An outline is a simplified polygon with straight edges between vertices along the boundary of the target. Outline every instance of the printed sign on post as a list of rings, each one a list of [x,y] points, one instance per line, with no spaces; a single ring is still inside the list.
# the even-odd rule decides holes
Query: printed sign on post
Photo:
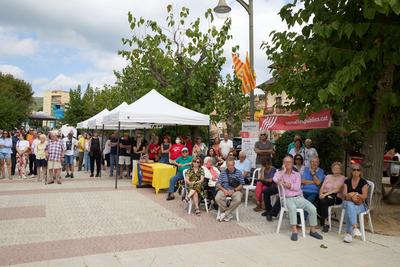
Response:
[[[240,134],[242,138],[242,149],[246,154],[247,159],[251,161],[253,169],[254,167],[255,169],[256,156],[256,152],[255,154],[254,147],[255,143],[259,140],[259,124],[256,120],[252,122],[242,122],[242,130]]]

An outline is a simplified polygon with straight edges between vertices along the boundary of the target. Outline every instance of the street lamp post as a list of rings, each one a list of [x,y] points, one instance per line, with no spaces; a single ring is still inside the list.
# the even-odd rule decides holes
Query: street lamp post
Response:
[[[247,12],[249,16],[249,43],[250,63],[251,69],[254,70],[254,39],[253,16],[253,0],[248,0],[248,4],[243,0],[236,0],[238,3],[242,5]],[[231,7],[228,6],[225,0],[219,0],[218,5],[213,9],[215,13],[220,14],[226,14],[226,15],[231,11]],[[253,89],[250,93],[250,120],[254,122],[254,92]]]

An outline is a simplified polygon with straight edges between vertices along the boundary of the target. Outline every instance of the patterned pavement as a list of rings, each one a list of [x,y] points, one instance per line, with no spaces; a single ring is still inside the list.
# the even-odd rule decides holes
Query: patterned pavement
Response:
[[[240,222],[219,223],[215,221],[216,212],[212,211],[207,215],[204,210],[201,216],[188,215],[184,205],[178,198],[169,202],[165,201],[165,194],[155,195],[154,190],[150,188],[137,189],[131,187],[129,180],[119,180],[119,188],[115,191],[113,178],[88,178],[86,173],[76,173],[77,178],[64,180],[62,185],[45,185],[35,180],[0,180],[0,266],[20,264],[27,266],[47,266],[53,263],[57,266],[164,266],[168,253],[175,253],[174,247],[182,246],[201,255],[211,248],[219,250],[219,244],[242,244],[243,251],[253,247],[253,242],[263,244],[268,239],[266,244],[273,250],[274,242],[293,245],[288,238],[287,219],[280,235],[275,235],[276,222],[269,223],[258,213],[252,212],[252,206],[240,208]],[[206,262],[223,266],[239,266],[240,261],[229,261],[210,258],[200,262],[185,257],[185,252],[165,266],[209,266]],[[398,243],[399,239],[386,239],[376,235],[368,235],[367,249],[378,252],[373,246],[387,246],[387,240]],[[336,233],[329,233],[325,238],[334,246],[343,245]],[[400,245],[380,253],[400,252]],[[155,255],[165,259],[160,263],[148,255]],[[265,266],[262,260],[254,262],[255,266]],[[285,266],[273,262],[266,262],[274,266]],[[312,238],[306,238],[302,242],[313,242]],[[232,238],[239,242],[229,242]],[[365,246],[358,240],[360,247]],[[262,244],[259,249],[264,251]],[[255,254],[260,252],[254,249]]]

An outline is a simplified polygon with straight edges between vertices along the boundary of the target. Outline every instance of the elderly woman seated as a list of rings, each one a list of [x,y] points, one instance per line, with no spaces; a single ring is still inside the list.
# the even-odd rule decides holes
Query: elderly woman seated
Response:
[[[207,198],[214,201],[214,206],[217,210],[219,208],[218,207],[215,202],[216,188],[215,188],[218,177],[220,173],[220,172],[217,167],[213,166],[213,162],[211,157],[206,157],[204,160],[203,168],[204,172],[204,176],[206,181],[206,186],[205,186],[207,193]]]

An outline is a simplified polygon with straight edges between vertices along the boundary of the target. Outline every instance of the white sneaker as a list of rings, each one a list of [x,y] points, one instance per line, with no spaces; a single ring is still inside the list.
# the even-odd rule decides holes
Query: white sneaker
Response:
[[[29,178],[32,178],[36,176],[33,174],[29,176],[31,177]]]
[[[23,179],[27,179],[28,178],[24,175],[20,177]]]
[[[222,222],[223,221],[225,217],[225,213],[221,213],[218,219],[218,221]]]
[[[358,228],[354,228],[352,232],[352,236],[355,237],[361,237],[362,235],[359,229]]]
[[[351,243],[353,238],[352,239],[352,235],[347,233],[344,238],[343,241],[346,243]]]
[[[225,222],[229,222],[232,218],[233,220],[233,215],[231,214],[230,214],[223,219]]]

